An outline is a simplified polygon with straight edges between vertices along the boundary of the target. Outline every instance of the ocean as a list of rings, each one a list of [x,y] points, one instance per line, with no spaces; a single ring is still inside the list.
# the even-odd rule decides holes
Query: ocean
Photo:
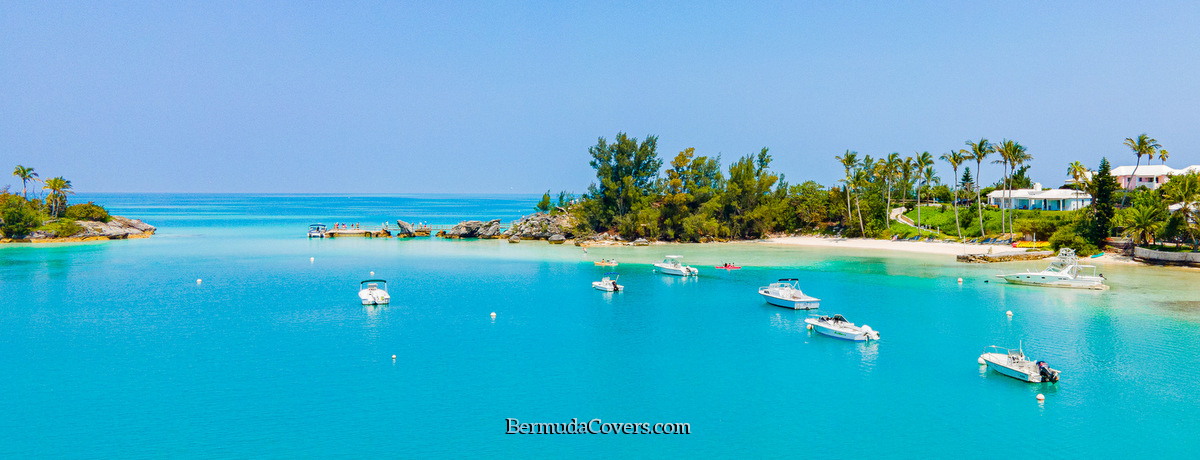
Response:
[[[308,223],[454,222],[467,219],[514,219],[531,211],[539,196],[422,195],[368,196],[292,195],[82,194],[73,201],[96,201],[119,215],[141,219],[160,228],[153,238],[63,245],[3,245],[0,254],[0,458],[104,458],[621,457],[996,458],[1024,455],[1077,458],[1190,457],[1200,446],[1200,271],[1125,265],[1101,266],[1113,289],[1100,292],[1010,286],[993,281],[1000,271],[1042,267],[1043,262],[967,266],[948,256],[736,243],[582,248],[536,241],[340,238],[306,239]],[[1063,372],[1059,384],[1028,384],[980,369],[976,358],[989,345],[1015,347]],[[511,418],[523,423],[686,423],[689,434],[507,434]],[[803,327],[809,313],[839,314],[880,331],[880,341],[858,344],[818,335]],[[822,299],[817,312],[793,311],[764,304],[756,289],[779,278],[798,278],[806,293]],[[360,280],[386,278],[392,302],[386,307],[363,307],[357,297]],[[700,269],[700,277],[685,279],[653,273],[651,264],[672,253]],[[609,271],[619,272],[625,292],[603,294],[589,285]],[[715,270],[720,262],[740,263],[741,271]],[[617,258],[618,267],[595,267],[600,258]]]

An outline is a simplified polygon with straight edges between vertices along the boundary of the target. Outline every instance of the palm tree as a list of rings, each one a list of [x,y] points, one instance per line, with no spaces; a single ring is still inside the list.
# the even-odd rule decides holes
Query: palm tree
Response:
[[[922,176],[922,173],[928,173],[927,168],[931,170],[931,166],[934,161],[931,154],[927,152],[918,152],[914,162],[916,166],[917,177],[919,180]],[[917,226],[917,230],[918,236],[920,236],[921,224],[920,185],[918,185],[916,199],[917,200],[916,205],[918,213]]]
[[[860,225],[860,232],[863,237],[865,237],[865,227],[862,216],[859,189],[866,186],[869,183],[870,175],[864,166],[855,169],[852,182],[856,190],[855,197],[855,203]]]
[[[1136,178],[1136,172],[1140,164],[1140,158],[1144,155],[1151,159],[1153,159],[1155,153],[1161,148],[1156,139],[1150,138],[1146,133],[1142,133],[1136,139],[1132,138],[1125,138],[1124,145],[1130,148],[1137,157],[1137,162],[1126,187],[1128,191]],[[1126,197],[1129,192],[1123,193],[1121,206],[1124,207]]]
[[[51,212],[52,216],[58,216],[59,209],[58,206],[60,200],[65,204],[67,194],[74,194],[71,190],[72,186],[70,181],[65,179],[60,176],[46,180],[44,183],[43,189],[49,190],[52,194],[48,197],[51,202]]]
[[[23,190],[23,198],[27,199],[27,183],[31,181],[37,181],[38,174],[34,172],[34,168],[18,165],[17,165],[12,175],[19,178],[22,180]]]
[[[1165,161],[1169,158],[1169,153],[1167,150],[1159,148],[1158,154],[1161,164],[1165,165]]]
[[[982,211],[984,204],[981,199],[981,186],[981,165],[983,161],[988,155],[994,151],[993,146],[988,142],[986,138],[982,138],[978,143],[971,141],[966,141],[966,145],[970,147],[969,155],[968,159],[974,159],[977,163],[977,168],[975,172],[975,180],[977,195],[977,205],[979,208],[979,218],[981,237],[986,233],[984,229]]]
[[[1126,227],[1125,234],[1133,238],[1135,245],[1153,241],[1153,237],[1165,225],[1162,209],[1154,206],[1134,206],[1122,212],[1122,219]]]
[[[997,150],[1000,154],[1011,171],[1015,171],[1021,164],[1031,161],[1033,157],[1027,153],[1026,148],[1017,142],[1005,139],[997,146]],[[1006,189],[1008,197],[1008,206],[1012,209],[1012,193],[1011,174],[1006,174]],[[1014,233],[1012,221],[1013,217],[1013,210],[1009,209],[1008,214],[1008,229],[1009,233]]]
[[[850,190],[852,179],[852,170],[858,165],[857,152],[846,150],[844,155],[834,157],[844,166],[846,177],[843,182],[846,184],[847,216],[847,223],[852,220],[850,208]]]
[[[1197,241],[1191,221],[1200,218],[1200,215],[1195,215],[1195,207],[1200,199],[1200,173],[1192,172],[1187,174],[1173,177],[1162,189],[1164,196],[1169,203],[1181,206],[1171,214],[1180,218],[1188,232],[1189,237],[1192,241],[1193,250],[1198,250]]]
[[[887,195],[886,200],[887,204],[886,208],[888,213],[887,220],[890,226],[891,218],[890,219],[892,207],[891,204],[892,200],[891,198],[893,185],[903,166],[903,161],[898,153],[893,152],[883,161],[885,171],[887,178]]]
[[[1008,173],[1009,157],[1008,153],[1002,148],[1004,144],[1012,141],[1005,140],[1000,144],[995,146],[995,152],[1001,155],[999,159],[992,161],[993,164],[1001,164],[1003,168],[1002,175],[1003,190],[1002,195],[1004,198],[1000,207],[1001,215],[1001,233],[1005,233],[1005,221],[1006,205],[1011,206],[1010,198],[1008,196]]]
[[[1085,183],[1090,173],[1090,172],[1080,161],[1074,161],[1069,164],[1067,172],[1069,176],[1071,176],[1073,180],[1083,188],[1086,189],[1087,187]]]
[[[912,179],[915,175],[916,168],[914,159],[911,157],[905,157],[901,164],[900,169],[901,181],[904,186],[902,197],[907,201],[908,197],[908,192],[911,187]]]
[[[962,236],[958,213],[957,200],[959,188],[958,179],[959,177],[957,172],[959,167],[967,158],[967,152],[964,150],[955,151],[951,150],[950,152],[941,155],[940,159],[950,164],[952,168],[954,177],[954,202],[953,204],[956,222],[956,228],[958,239],[962,241]]]

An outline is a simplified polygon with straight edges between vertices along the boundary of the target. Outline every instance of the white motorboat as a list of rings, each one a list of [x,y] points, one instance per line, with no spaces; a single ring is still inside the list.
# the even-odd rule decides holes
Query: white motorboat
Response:
[[[989,369],[1010,377],[1032,383],[1041,383],[1045,382],[1058,383],[1060,371],[1051,368],[1043,361],[1031,361],[1026,358],[1021,348],[1014,350],[990,345],[980,357]]]
[[[613,275],[613,277],[606,276],[601,279],[603,280],[592,282],[592,287],[595,289],[608,292],[616,292],[624,290],[624,286],[617,284],[618,274],[614,272],[604,274],[607,275]]]
[[[370,280],[365,280],[360,283],[360,289],[359,296],[363,305],[389,305],[390,297],[386,290],[386,281],[381,279],[372,279]]]
[[[1011,284],[1051,287],[1073,288],[1103,290],[1108,289],[1107,285],[1103,284],[1104,277],[1096,274],[1096,267],[1092,265],[1081,265],[1073,249],[1069,248],[1061,248],[1056,258],[1047,269],[1037,272],[1027,271],[1023,273],[1017,273],[996,275]]]
[[[832,337],[855,341],[878,340],[880,337],[878,332],[873,330],[867,325],[858,326],[848,321],[841,314],[836,314],[832,316],[816,316],[805,319],[805,323],[809,324],[819,333]]]
[[[324,238],[326,235],[327,227],[323,224],[318,223],[316,224],[311,224],[308,233],[308,238]]]
[[[698,276],[698,269],[693,267],[681,264],[679,260],[683,256],[673,255],[668,255],[662,262],[653,264],[655,268],[662,273],[667,274],[681,276]]]
[[[799,280],[794,278],[789,279],[781,279],[776,282],[764,287],[760,287],[758,292],[762,295],[766,302],[776,306],[794,309],[816,309],[819,305],[819,299],[804,294],[798,287]]]

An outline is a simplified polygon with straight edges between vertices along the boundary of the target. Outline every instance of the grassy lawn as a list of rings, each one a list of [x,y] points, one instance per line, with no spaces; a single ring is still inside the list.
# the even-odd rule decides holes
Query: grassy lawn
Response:
[[[953,206],[940,206],[938,207],[922,207],[920,211],[921,217],[920,224],[927,227],[940,229],[943,234],[957,236]],[[1073,211],[1050,211],[1016,210],[1013,217],[1014,225],[1020,220],[1031,219],[1042,219],[1065,222],[1069,221]],[[964,238],[972,238],[981,236],[979,229],[979,216],[978,211],[972,208],[959,207],[959,221],[962,227],[962,234]],[[983,214],[985,227],[989,236],[1001,233],[1002,215],[1000,209],[985,209]],[[905,216],[917,222],[917,209],[906,211]],[[1038,235],[1038,240],[1044,240],[1051,235]],[[1017,224],[1017,229],[1022,228]]]

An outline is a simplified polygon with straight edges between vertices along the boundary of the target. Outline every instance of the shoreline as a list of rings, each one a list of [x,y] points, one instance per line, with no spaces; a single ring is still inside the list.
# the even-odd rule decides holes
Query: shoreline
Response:
[[[944,255],[982,254],[1006,252],[1015,249],[1010,246],[1004,245],[969,245],[965,244],[917,241],[899,241],[853,238],[826,238],[807,236],[789,236],[756,240],[761,243],[789,246],[798,246],[892,251]]]

